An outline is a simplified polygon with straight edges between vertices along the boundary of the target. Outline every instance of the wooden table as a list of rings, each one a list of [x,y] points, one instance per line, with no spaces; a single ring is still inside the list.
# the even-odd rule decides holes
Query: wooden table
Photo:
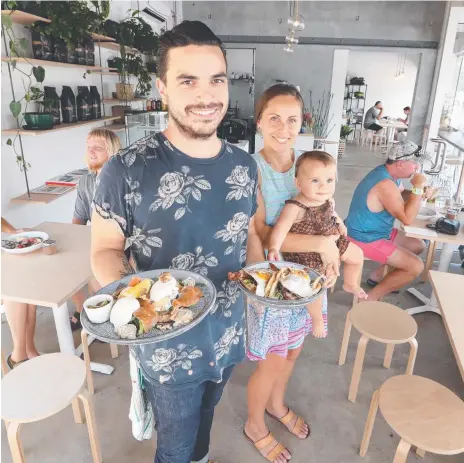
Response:
[[[440,307],[446,330],[448,334],[454,353],[461,375],[464,382],[464,298],[462,294],[462,288],[464,288],[464,275],[446,273],[434,271],[430,271],[429,273],[432,286]]]
[[[464,153],[464,133],[457,131],[447,131],[443,130],[439,132],[439,137],[443,139],[454,147],[459,150],[460,154]],[[464,189],[464,158],[459,159],[459,163],[462,167],[461,168],[461,172],[455,199],[459,199]]]
[[[10,254],[3,252],[1,266],[2,272],[1,298],[5,300],[43,306],[52,308],[60,350],[65,353],[76,353],[68,312],[67,301],[87,284],[92,275],[90,263],[90,227],[78,225],[50,222],[45,222],[33,228],[48,233],[51,239],[56,240],[58,253],[50,256],[45,254],[40,250],[27,254]],[[92,363],[92,369],[98,371],[109,374],[113,371],[113,366]],[[80,355],[83,348],[79,347],[76,354]]]
[[[381,119],[379,122],[379,125],[386,129],[387,133],[386,135],[387,139],[387,143],[392,143],[394,139],[394,133],[395,129],[403,129],[407,130],[408,126],[402,122],[400,121],[390,121]]]
[[[461,226],[460,231],[458,235],[449,235],[441,233],[437,233],[436,236],[431,236],[426,234],[406,232],[406,236],[411,237],[428,240],[432,243],[443,243],[438,268],[438,272],[448,272],[454,251],[459,247],[457,246],[464,244],[464,212],[461,212],[458,216]],[[419,313],[430,311],[441,315],[434,292],[429,299],[414,288],[409,288],[408,292],[420,300],[425,305],[423,305],[406,310],[411,316]],[[415,219],[411,227],[413,227],[429,231],[426,226],[430,222]]]

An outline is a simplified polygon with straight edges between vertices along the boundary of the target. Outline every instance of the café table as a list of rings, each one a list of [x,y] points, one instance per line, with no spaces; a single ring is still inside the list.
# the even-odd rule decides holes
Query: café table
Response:
[[[464,244],[464,212],[459,212],[458,219],[461,224],[460,230],[457,235],[450,235],[434,232],[425,226],[431,221],[424,221],[416,218],[410,227],[404,227],[406,236],[420,239],[429,240],[429,242],[442,243],[442,248],[438,265],[438,272],[448,272],[449,268],[454,252],[460,245]],[[436,295],[432,292],[431,298],[428,298],[415,288],[409,288],[407,291],[421,301],[424,304],[407,310],[410,315],[413,315],[425,312],[433,312],[441,315],[441,311],[437,303]]]
[[[92,275],[90,263],[90,227],[79,225],[51,222],[44,222],[33,228],[36,230],[46,232],[52,239],[56,240],[58,252],[53,255],[45,255],[41,249],[27,254],[11,254],[2,252],[1,269],[1,298],[5,301],[19,302],[47,307],[52,309],[60,351],[64,353],[72,353],[78,355],[82,352],[82,347],[75,348],[70,322],[67,301],[87,284]],[[114,368],[109,365],[91,362],[92,370],[107,374],[111,374]]]
[[[460,371],[463,380],[464,382],[464,298],[457,293],[464,287],[464,275],[446,273],[434,271],[430,271],[429,274],[434,293],[438,301],[446,330]]]
[[[400,121],[396,121],[380,120],[379,123],[382,127],[386,129],[387,135],[386,133],[387,143],[392,143],[394,141],[394,137],[395,129],[408,129],[407,125]]]
[[[461,156],[457,159],[451,160],[447,158],[447,164],[461,165],[461,171],[455,198],[459,199],[461,195],[464,190],[464,158],[462,155],[464,152],[464,133],[457,131],[449,131],[443,130],[439,132],[438,136],[458,150]]]

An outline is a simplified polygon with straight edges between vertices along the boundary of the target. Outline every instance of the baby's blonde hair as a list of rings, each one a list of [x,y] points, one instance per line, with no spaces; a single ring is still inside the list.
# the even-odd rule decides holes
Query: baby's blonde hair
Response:
[[[99,138],[104,140],[106,145],[109,156],[110,157],[117,153],[121,149],[121,145],[119,137],[112,131],[103,127],[99,127],[90,131],[87,137],[87,141],[90,138]]]
[[[336,163],[335,159],[328,153],[324,151],[315,150],[305,152],[299,156],[296,162],[295,167],[295,177],[297,177],[302,164],[306,161],[307,162],[319,162],[324,164],[324,166],[328,166],[335,165]]]

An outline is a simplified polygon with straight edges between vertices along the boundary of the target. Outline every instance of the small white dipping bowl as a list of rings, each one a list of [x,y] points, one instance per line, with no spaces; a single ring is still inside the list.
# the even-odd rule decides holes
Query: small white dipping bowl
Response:
[[[90,321],[97,324],[107,322],[110,318],[110,314],[114,301],[113,297],[110,295],[101,294],[103,295],[96,295],[89,298],[84,302],[83,307]],[[94,308],[89,308],[89,306],[94,306],[103,301],[108,301],[110,302],[102,307]]]

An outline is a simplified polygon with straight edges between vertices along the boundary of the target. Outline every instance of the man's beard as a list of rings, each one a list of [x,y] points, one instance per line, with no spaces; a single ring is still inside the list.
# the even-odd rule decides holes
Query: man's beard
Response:
[[[94,163],[89,162],[89,161],[87,162],[88,168],[91,172],[96,172],[102,168],[108,160],[107,158],[107,160]]]
[[[208,130],[199,132],[192,127],[188,125],[183,123],[176,115],[173,111],[169,111],[169,116],[173,121],[176,125],[181,133],[186,137],[190,139],[199,140],[208,140],[215,134],[218,127],[222,119],[216,124],[210,126],[205,124],[204,127],[208,127]],[[201,105],[190,105],[185,108],[185,112],[187,113],[192,110],[200,110],[217,109],[220,111],[222,111],[224,105],[220,103],[221,104]],[[168,106],[169,109],[169,103]]]

